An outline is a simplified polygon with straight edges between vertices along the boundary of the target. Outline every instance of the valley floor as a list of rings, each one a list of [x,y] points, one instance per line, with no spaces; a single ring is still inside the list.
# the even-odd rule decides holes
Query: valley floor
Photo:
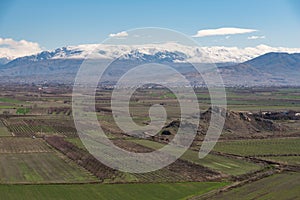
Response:
[[[22,86],[0,87],[0,199],[111,199],[119,200],[128,199],[161,199],[165,200],[190,199],[299,199],[300,165],[300,120],[290,115],[299,112],[300,98],[299,100],[300,88],[228,88],[228,116],[223,133],[215,148],[203,159],[198,159],[198,154],[204,135],[200,130],[191,147],[177,161],[162,169],[144,174],[130,174],[111,169],[95,159],[85,148],[78,136],[72,117],[71,94],[70,88],[61,86],[47,87],[47,91],[43,92],[39,91],[37,86]],[[156,89],[138,91],[135,95],[132,104],[132,117],[136,124],[143,125],[149,123],[148,106],[155,102],[165,106],[168,116],[165,129],[170,135],[165,135],[160,132],[155,137],[145,138],[134,138],[123,133],[115,124],[109,104],[111,90],[102,90],[97,93],[96,100],[96,114],[101,125],[113,143],[123,149],[134,152],[149,152],[161,148],[171,140],[176,132],[178,115],[178,103],[174,97],[169,91]],[[201,109],[205,111],[209,111],[209,96],[206,90],[198,89],[197,95]],[[200,124],[204,130],[207,126],[210,112],[203,112]],[[272,116],[283,115],[283,119],[269,119],[271,116],[263,116],[262,111],[271,111],[276,113]]]

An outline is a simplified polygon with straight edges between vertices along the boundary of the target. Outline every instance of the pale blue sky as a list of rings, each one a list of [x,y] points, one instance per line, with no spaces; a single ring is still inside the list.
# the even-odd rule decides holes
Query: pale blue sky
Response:
[[[111,0],[101,1],[65,1],[53,0],[49,1],[33,0],[0,0],[0,38],[12,38],[15,40],[26,40],[36,42],[46,49],[51,49],[68,45],[74,45],[88,43],[98,43],[107,38],[110,33],[115,33],[129,29],[144,27],[160,27],[173,29],[189,35],[195,35],[199,30],[220,28],[225,27],[233,27],[259,30],[257,32],[233,35],[226,39],[226,35],[218,36],[212,36],[196,38],[202,45],[208,46],[217,45],[246,47],[244,46],[255,46],[259,44],[264,44],[272,46],[300,47],[300,5],[300,1],[280,0],[250,0],[246,1],[238,0],[211,0],[203,1],[199,0],[183,1],[170,0],[132,1]],[[263,37],[253,40],[246,39],[252,36],[258,36]]]

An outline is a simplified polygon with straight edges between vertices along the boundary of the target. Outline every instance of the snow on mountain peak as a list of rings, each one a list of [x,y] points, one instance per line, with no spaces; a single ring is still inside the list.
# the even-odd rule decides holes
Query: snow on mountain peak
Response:
[[[69,46],[56,49],[53,51],[45,51],[30,57],[31,60],[58,59],[83,59],[89,57],[89,58],[108,59],[139,59],[141,60],[149,58],[149,56],[154,56],[160,59],[168,59],[174,62],[181,62],[185,61],[192,62],[207,62],[222,63],[229,62],[240,63],[270,52],[282,52],[293,53],[300,52],[300,48],[271,47],[263,44],[253,47],[247,47],[243,48],[233,47],[215,46],[207,47],[187,46],[172,42],[161,44],[135,45],[119,45],[97,44],[89,44],[74,46]]]
[[[90,55],[95,58],[107,58],[111,59],[122,58],[126,59],[131,58],[137,58],[143,55],[157,55],[158,53],[167,54],[171,53],[179,55],[184,57],[186,61],[193,62],[213,62],[217,63],[232,62],[240,63],[251,59],[269,52],[282,52],[293,53],[300,52],[300,48],[292,48],[276,47],[272,47],[262,44],[255,47],[247,47],[243,48],[233,47],[215,46],[207,47],[185,46],[177,43],[173,43],[160,44],[136,45],[128,46],[130,45],[125,45],[89,44],[85,45],[73,46],[66,47],[67,54],[60,54],[53,57],[53,59],[58,58],[84,58]],[[94,52],[93,55],[89,53]],[[176,61],[180,62],[180,60],[174,60]]]

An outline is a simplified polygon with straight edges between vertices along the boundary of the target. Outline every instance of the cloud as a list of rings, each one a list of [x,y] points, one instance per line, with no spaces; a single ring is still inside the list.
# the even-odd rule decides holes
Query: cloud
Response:
[[[252,40],[260,39],[264,39],[267,37],[263,36],[251,36],[247,37],[247,39]]]
[[[0,58],[2,58],[4,57],[11,60],[12,59],[19,57],[35,54],[41,52],[42,50],[38,43],[32,42],[31,42],[24,40],[17,41],[10,38],[0,38]]]
[[[200,37],[213,36],[226,35],[243,34],[248,33],[255,32],[258,30],[252,29],[236,28],[232,28],[228,27],[230,28],[224,28],[212,29],[208,29],[200,30],[194,35],[191,37]]]
[[[117,37],[118,38],[123,37],[127,37],[128,35],[129,34],[125,31],[123,31],[118,33],[112,34],[114,33],[110,34],[109,33],[109,37]]]

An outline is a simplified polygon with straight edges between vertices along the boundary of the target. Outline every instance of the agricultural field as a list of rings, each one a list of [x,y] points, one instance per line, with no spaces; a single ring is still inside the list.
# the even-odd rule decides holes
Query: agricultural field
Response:
[[[221,172],[225,174],[234,175],[239,175],[259,170],[261,166],[248,162],[239,159],[229,158],[211,154],[207,155],[205,158],[201,159],[198,158],[199,151],[188,150],[182,155],[181,159],[201,165]],[[165,145],[163,144],[152,141],[146,140],[132,140],[135,142],[142,145],[155,149],[161,148]]]
[[[66,142],[67,141],[75,145],[76,146],[81,149],[86,150],[85,146],[84,145],[81,141],[80,138],[76,137],[72,138],[66,138]]]
[[[241,187],[235,188],[227,192],[221,193],[220,194],[210,198],[210,199],[217,200],[243,199],[247,200],[254,199],[260,200],[267,199],[299,199],[300,193],[300,173],[284,173],[282,174],[277,174],[245,185]]]
[[[32,136],[39,136],[51,134],[56,134],[72,136],[76,136],[76,129],[75,129],[73,121],[68,119],[62,119],[60,120],[56,118],[50,117],[45,118],[31,117],[14,117],[7,119],[3,119],[3,121],[6,125],[8,130],[17,136],[29,137]]]
[[[30,109],[28,108],[19,108],[16,110],[16,114],[21,114],[25,115],[30,112]]]
[[[38,91],[36,86],[15,88],[2,89],[0,101],[0,197],[7,199],[60,199],[165,199],[183,199],[195,197],[196,199],[203,194],[214,194],[221,189],[230,188],[227,192],[223,192],[213,197],[218,198],[223,194],[225,199],[249,199],[254,198],[271,199],[277,195],[277,191],[270,187],[279,188],[293,199],[292,192],[299,188],[295,183],[299,180],[300,152],[300,125],[298,119],[283,119],[273,120],[262,117],[261,111],[287,112],[291,109],[293,113],[300,112],[300,88],[227,88],[228,104],[227,117],[222,135],[214,149],[209,155],[202,159],[198,159],[198,151],[204,137],[211,113],[208,90],[198,88],[196,92],[201,110],[201,118],[199,131],[192,146],[174,163],[162,169],[152,172],[141,174],[133,174],[117,171],[106,166],[97,160],[86,150],[78,136],[72,117],[71,100],[71,88],[62,86],[47,87],[43,92]],[[150,122],[148,108],[154,104],[159,104],[165,107],[168,116],[167,121],[163,130],[169,131],[171,135],[164,135],[162,130],[156,136],[146,139],[136,138],[128,135],[118,128],[114,120],[110,106],[111,89],[97,90],[95,107],[97,116],[102,128],[114,144],[126,150],[134,152],[150,152],[167,144],[173,137],[178,127],[178,120],[180,112],[176,98],[170,91],[161,89],[138,89],[131,98],[130,107],[130,113],[134,122],[139,125],[144,126]],[[291,183],[291,192],[287,191],[285,185],[279,183],[280,178],[285,181]],[[236,188],[229,187],[238,183],[246,183]],[[269,189],[271,194],[265,194]],[[256,188],[257,194],[251,187]],[[249,190],[249,197],[245,194]]]
[[[104,200],[109,199],[116,200],[120,199],[124,200],[135,199],[156,200],[185,199],[197,195],[199,195],[224,186],[229,183],[223,182],[191,182],[189,183],[168,183],[146,184],[96,184],[74,185],[0,185],[0,194],[1,198],[8,200],[20,199],[21,196],[24,199],[36,200],[45,199],[45,200],[60,199],[70,200],[95,199]]]
[[[261,110],[271,111],[274,110],[299,110],[300,104],[300,97],[299,99],[300,89],[298,88],[226,88],[226,93],[228,108],[235,111],[244,111],[257,112]],[[205,109],[209,108],[210,102],[210,97],[208,91],[205,89],[200,88],[195,91],[199,101],[200,108]],[[148,95],[148,100],[152,98],[158,100],[170,101],[176,99],[172,93],[157,89],[151,92],[151,95]],[[136,97],[138,99],[142,99],[141,94],[137,94]]]
[[[77,147],[78,142],[76,143],[71,143],[67,141],[60,137],[47,137],[46,141],[71,159],[78,163],[80,160],[80,165],[87,169],[97,176],[101,181],[113,183],[120,182],[124,183],[129,182],[151,183],[156,182],[177,182],[200,181],[208,181],[221,180],[225,175],[208,168],[180,159],[176,160],[175,162],[164,168],[154,171],[146,173],[134,174],[125,173],[117,171],[107,167],[97,160],[92,156],[84,149]],[[128,140],[114,140],[114,143],[120,147],[126,150],[136,152],[148,152],[152,151],[152,149],[139,145]]]
[[[247,88],[243,89],[237,88],[226,88],[228,108],[232,110],[239,110],[255,112],[262,110],[270,111],[274,110],[278,111],[281,110],[285,111],[286,110],[299,110],[300,104],[300,97],[299,99],[300,89],[298,88]]]
[[[262,166],[253,163],[238,159],[231,158],[210,154],[203,159],[199,159],[197,151],[189,150],[182,155],[181,159],[212,169],[226,175],[233,175],[235,176],[255,171],[259,170]],[[164,144],[148,140],[133,140],[129,139],[131,140],[127,140],[149,148],[154,149],[163,148]],[[70,142],[82,149],[86,149],[82,143],[79,138],[71,138],[66,140]]]
[[[218,142],[215,147],[214,150],[215,151],[226,153],[234,154],[244,156],[256,156],[271,155],[294,154],[300,154],[300,138],[278,138],[274,139],[251,140],[230,141],[226,141]]]
[[[53,152],[51,153],[24,153],[0,154],[0,164],[1,168],[0,177],[0,183],[10,183],[8,184],[16,183],[20,184],[21,183],[79,183],[90,182],[92,181],[97,182],[97,179],[87,171],[79,167],[74,163],[66,158],[62,157]]]
[[[38,138],[34,139],[30,138],[10,137],[4,137],[0,138],[0,152],[1,154],[12,153],[46,153],[53,152],[53,149],[42,140],[43,139]]]
[[[1,120],[0,121],[0,137],[3,136],[11,136],[11,134],[8,130],[6,126],[5,126]]]
[[[275,139],[252,140],[230,141],[222,142],[218,142],[214,149],[215,151],[243,156],[250,156],[258,158],[262,160],[271,161],[280,163],[288,165],[293,165],[300,166],[300,138],[277,138]]]
[[[27,102],[25,102],[16,98],[12,96],[6,97],[0,96],[0,113],[3,114],[1,113],[19,114],[23,114],[23,115],[27,114],[30,110],[30,108],[26,106],[30,106],[31,105]]]
[[[277,162],[290,165],[300,165],[300,156],[271,156],[269,157],[261,157],[261,159]]]
[[[4,97],[0,97],[0,102],[3,103],[9,103],[18,104],[22,102],[18,100],[13,98]]]
[[[56,151],[48,145],[41,139],[40,139],[9,137],[2,137],[0,140],[0,183],[18,184],[25,183],[75,183],[97,181],[96,177],[84,169],[80,167],[75,163],[66,157]]]

